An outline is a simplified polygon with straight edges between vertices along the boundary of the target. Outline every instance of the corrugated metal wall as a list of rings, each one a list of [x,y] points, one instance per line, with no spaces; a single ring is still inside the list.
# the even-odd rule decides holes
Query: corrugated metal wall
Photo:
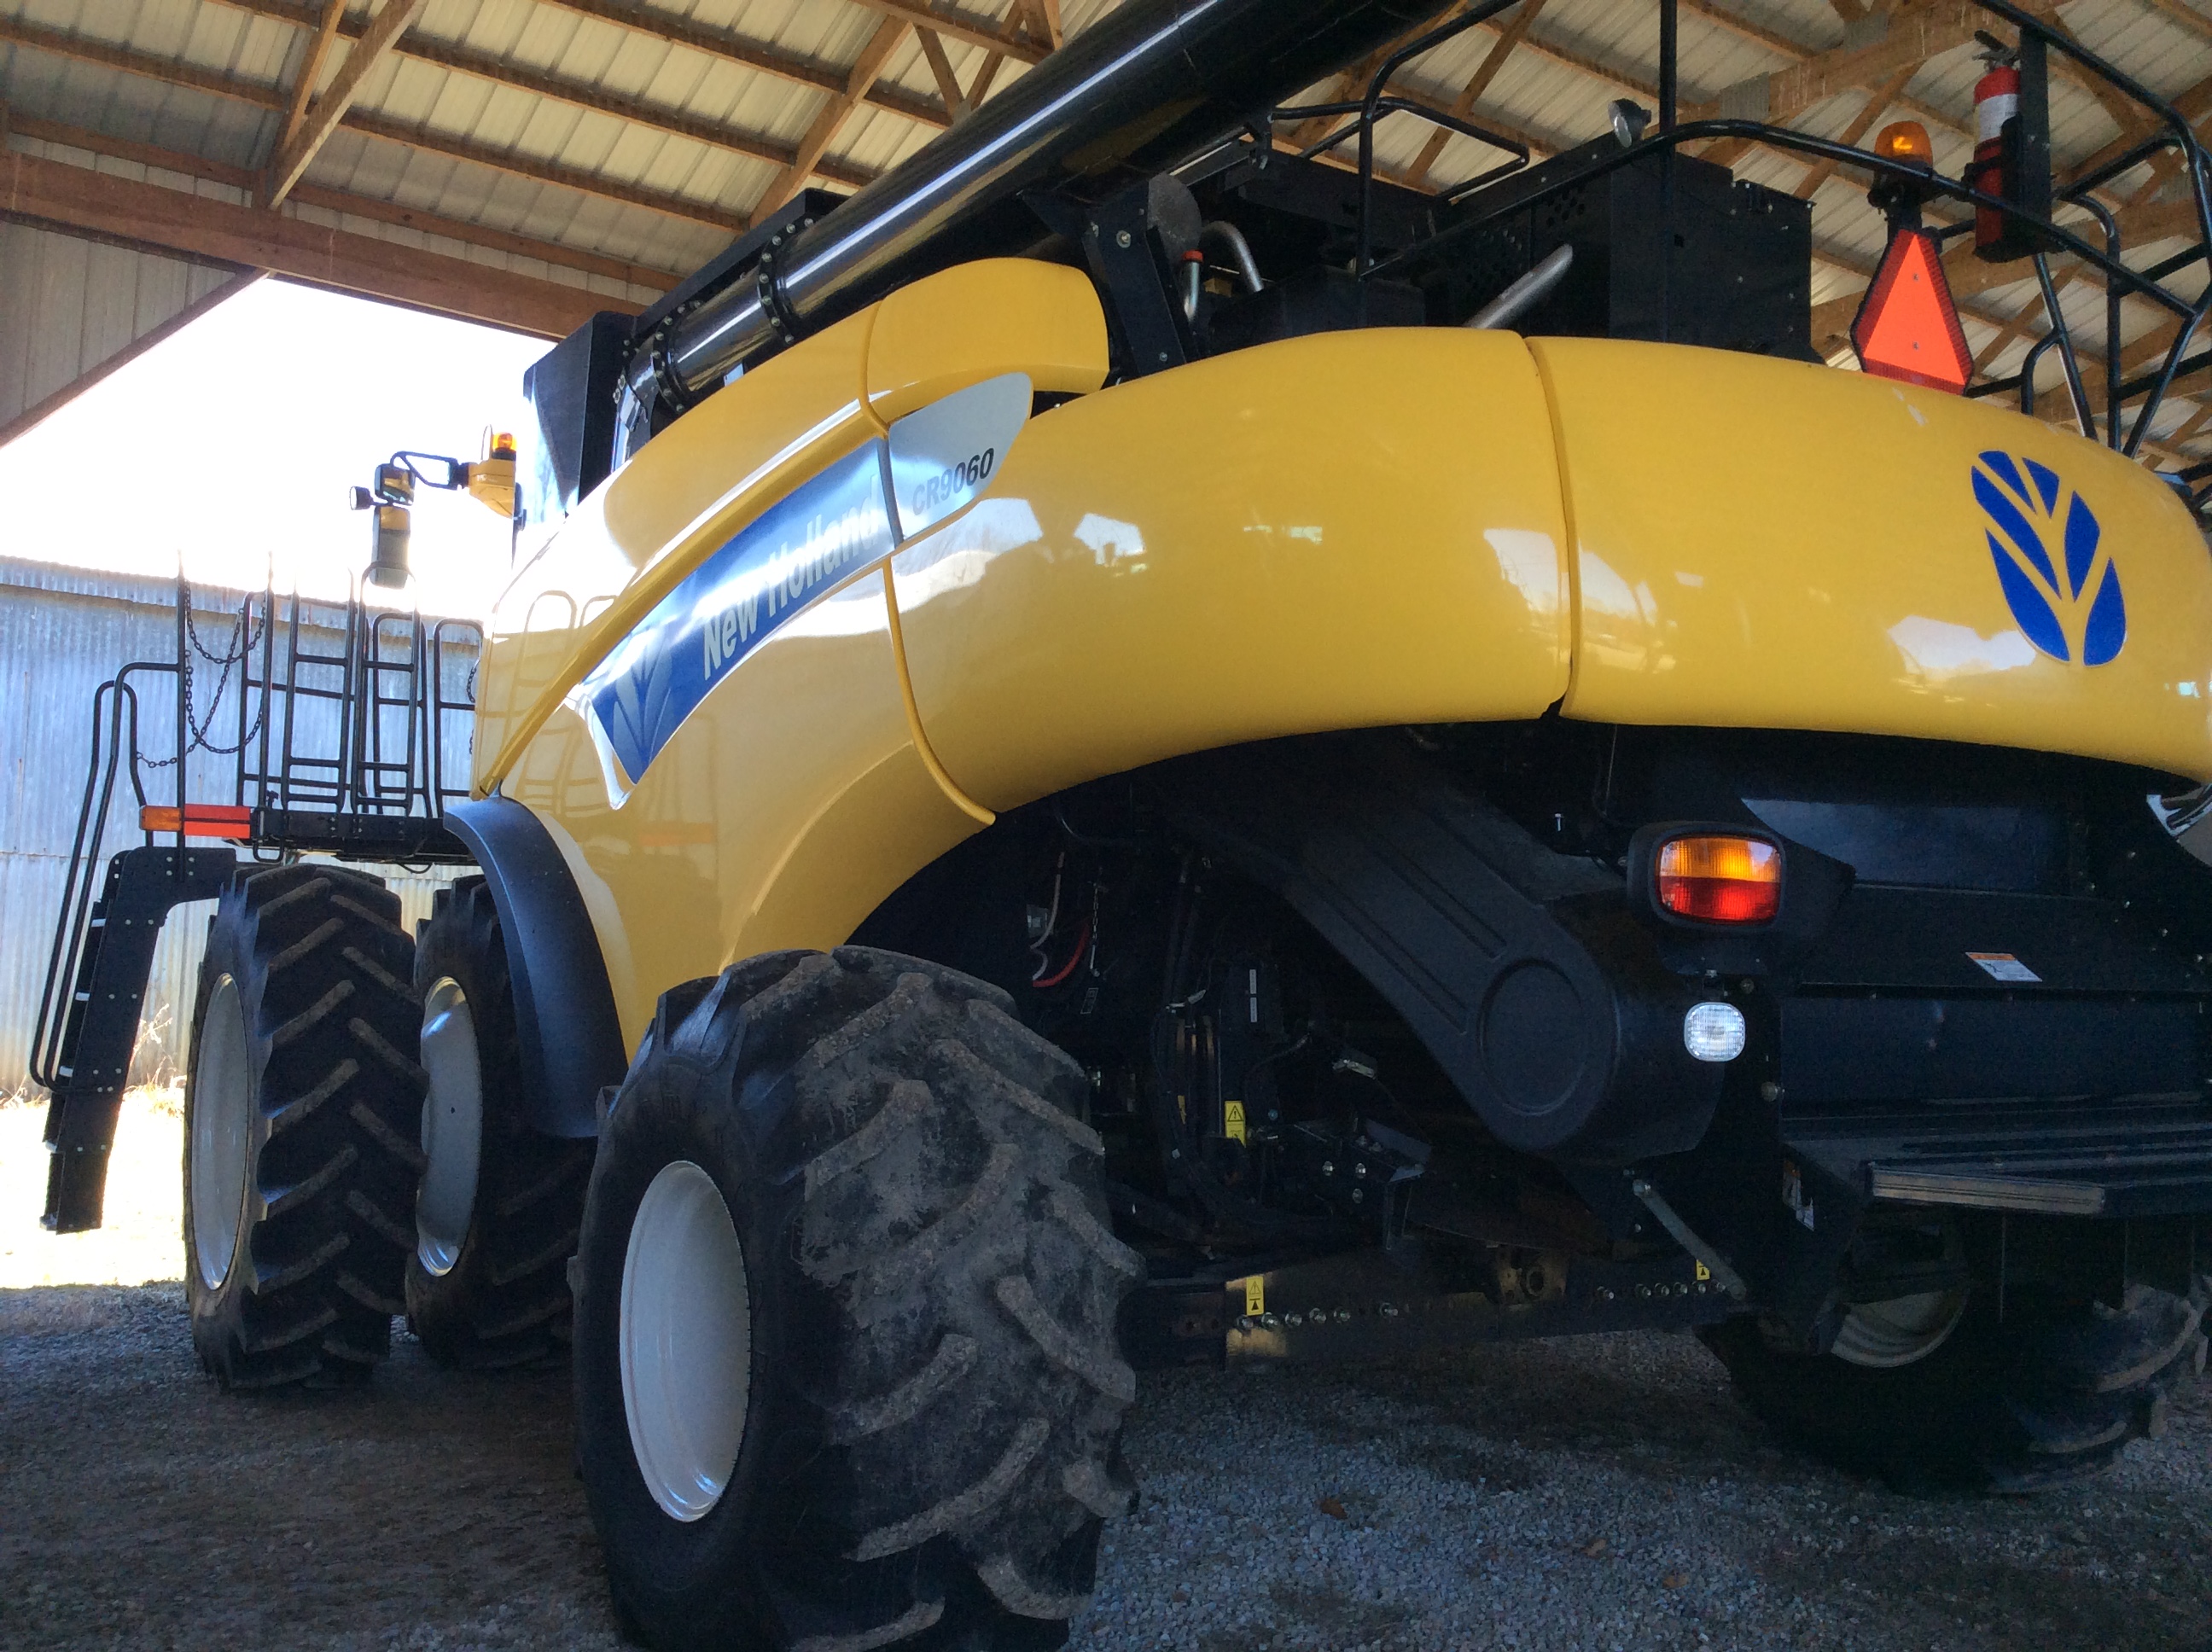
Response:
[[[177,652],[173,584],[164,580],[88,571],[0,557],[0,1095],[27,1085],[29,1048],[91,757],[94,691],[129,660],[173,661]],[[185,1058],[184,1033],[210,902],[176,909],[161,938],[133,1075],[138,1082],[165,1082]],[[147,681],[141,701],[141,746],[155,757],[174,747],[173,677]],[[236,622],[240,592],[196,590],[194,626],[200,642],[220,656]],[[399,892],[409,926],[428,914],[434,892],[455,873],[368,866]],[[220,744],[235,743],[234,700],[226,699],[210,720],[206,684],[215,670],[200,660],[193,716]],[[108,814],[107,849],[137,844],[137,799],[122,778]],[[199,755],[191,759],[194,799],[228,801],[231,759]],[[149,799],[163,804],[174,799],[169,769],[145,771]],[[447,673],[449,695],[465,689],[468,668],[458,663]],[[448,770],[465,776],[466,746],[457,740]],[[335,619],[341,610],[309,608],[310,618]],[[316,635],[327,648],[339,641],[335,630]],[[305,743],[316,744],[322,731],[311,722]]]
[[[150,253],[10,222],[0,223],[0,431],[15,422],[23,413],[94,371],[234,278],[236,272],[226,267]]]

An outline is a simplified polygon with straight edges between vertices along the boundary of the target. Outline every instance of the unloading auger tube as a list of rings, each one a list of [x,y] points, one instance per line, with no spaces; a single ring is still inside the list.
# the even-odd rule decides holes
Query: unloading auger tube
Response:
[[[1444,9],[1442,0],[1133,0],[915,156],[763,254],[755,275],[701,304],[663,337],[641,348],[625,374],[625,402],[684,407],[743,367],[881,297],[898,284],[954,262],[1021,251],[1046,233],[1022,193],[1118,171],[1156,171],[1200,151],[1341,65],[1370,53]]]

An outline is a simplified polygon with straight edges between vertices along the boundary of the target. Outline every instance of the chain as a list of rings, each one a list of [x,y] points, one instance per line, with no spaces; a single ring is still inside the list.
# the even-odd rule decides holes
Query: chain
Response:
[[[187,738],[185,755],[198,750],[219,756],[238,756],[259,732],[266,709],[266,692],[251,725],[236,745],[216,744],[209,737],[228,684],[231,667],[245,663],[261,638],[252,624],[252,598],[246,597],[233,625],[233,634],[221,655],[208,647],[201,639],[194,622],[188,586],[184,601],[184,618],[190,647],[179,659]],[[195,719],[193,703],[195,670],[191,656],[194,652],[220,670],[213,700],[206,708],[204,716]],[[142,766],[153,770],[175,767],[180,759],[174,756],[164,759],[138,758]],[[265,629],[268,619],[264,615],[261,629]]]
[[[219,657],[199,639],[191,603],[187,600],[185,611],[185,627],[192,648],[210,664],[225,669],[243,660],[259,641],[259,635],[252,632],[251,623],[252,598],[243,599],[238,618],[234,623],[230,649]]]

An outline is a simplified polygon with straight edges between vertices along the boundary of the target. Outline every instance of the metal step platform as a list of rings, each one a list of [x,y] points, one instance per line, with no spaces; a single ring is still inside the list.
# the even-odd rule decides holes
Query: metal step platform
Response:
[[[1876,1200],[2030,1214],[2135,1219],[2200,1212],[2212,1198],[2212,1105],[2194,1094],[2068,1104],[1993,1102],[1857,1111],[1834,1117],[1784,1119],[1784,1146]]]

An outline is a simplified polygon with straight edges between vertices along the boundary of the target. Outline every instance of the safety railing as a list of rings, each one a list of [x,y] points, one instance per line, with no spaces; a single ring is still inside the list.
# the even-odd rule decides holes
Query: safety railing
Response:
[[[1357,140],[1359,208],[1355,272],[1364,281],[1403,275],[1436,259],[1509,212],[1522,212],[1613,171],[1703,143],[1730,141],[1790,152],[1838,167],[1856,168],[1875,180],[1966,211],[1963,220],[1926,226],[1941,244],[1975,232],[1974,214],[1996,214],[2036,249],[2025,259],[2040,292],[2044,328],[2014,374],[1969,384],[1968,396],[2017,395],[2025,411],[2035,411],[2037,369],[2054,349],[2061,363],[2069,409],[2082,434],[2131,457],[2138,455],[2177,380],[2212,367],[2212,349],[2193,353],[2212,301],[2212,183],[2203,149],[2185,118],[2165,99],[2044,18],[2003,0],[1978,0],[1978,9],[2015,31],[2023,73],[2041,76],[2051,57],[2065,58],[2076,79],[2094,82],[2142,112],[2142,124],[2117,152],[2051,191],[2050,210],[2039,210],[1927,166],[1763,121],[1731,118],[1680,120],[1677,0],[1656,0],[1660,33],[1659,110],[1646,131],[1624,131],[1618,151],[1534,191],[1519,186],[1495,216],[1480,211],[1483,191],[1527,166],[1527,145],[1389,92],[1391,81],[1408,63],[1528,0],[1485,0],[1402,46],[1376,68],[1361,99],[1274,112],[1278,120],[1352,114],[1357,119],[1308,149],[1309,155]],[[1469,208],[1432,234],[1378,258],[1375,246],[1376,131],[1381,121],[1407,112],[1498,148],[1515,158],[1449,192]],[[2179,155],[2196,219],[2193,240],[2181,251],[2141,269],[2131,265],[2119,217],[2100,197],[2112,183],[2166,150]],[[2066,314],[2050,260],[2063,254],[2103,282],[2101,374],[2105,413],[2099,420],[2083,363],[2091,356]],[[2130,300],[2154,307],[2172,325],[2172,337],[2148,372],[2128,373],[2125,309]],[[2212,460],[2172,473],[2201,510],[2212,495]],[[1672,237],[1662,237],[1662,256],[1671,256]],[[2060,222],[2067,208],[2081,216]]]
[[[118,805],[134,809],[137,845],[224,839],[264,860],[317,851],[403,863],[462,858],[441,825],[448,805],[465,798],[480,628],[471,623],[367,607],[356,592],[341,608],[266,589],[243,596],[226,637],[204,633],[190,586],[180,573],[176,586],[175,659],[129,662],[94,693],[91,750],[31,1052],[31,1076],[52,1090],[58,1083],[73,996],[95,933],[95,913]],[[141,715],[155,695],[171,705],[173,730],[167,740],[148,741]]]

